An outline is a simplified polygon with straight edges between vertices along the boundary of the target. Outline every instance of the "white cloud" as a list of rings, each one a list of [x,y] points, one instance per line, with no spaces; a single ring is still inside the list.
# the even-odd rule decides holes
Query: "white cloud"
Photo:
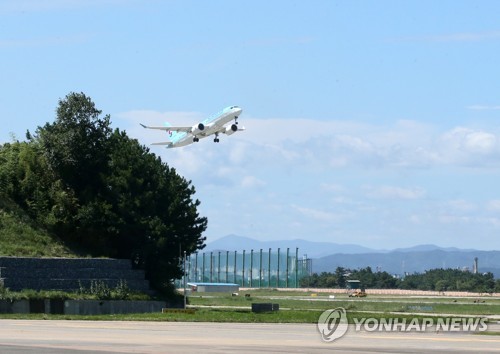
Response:
[[[487,167],[492,166],[494,167],[499,165],[498,157],[499,151],[498,138],[496,134],[464,127],[456,127],[444,133],[436,144],[437,148],[438,156],[439,161],[443,164],[461,166]]]
[[[491,226],[495,228],[500,228],[500,218],[494,217],[477,216],[459,215],[442,214],[438,216],[438,221],[444,224],[454,224],[459,226],[464,225],[473,225],[474,227],[478,227],[482,228],[486,226]]]
[[[294,209],[304,216],[312,219],[320,221],[333,222],[338,222],[347,218],[347,215],[338,213],[333,213],[321,210],[310,208],[303,207],[295,205],[292,205],[293,210]]]
[[[422,216],[416,214],[412,214],[411,216],[410,214],[409,220],[411,223],[416,224],[421,224],[422,222]]]
[[[492,105],[494,106],[488,105],[470,105],[472,106],[468,106],[465,108],[472,110],[500,110],[500,105]]]
[[[20,39],[0,40],[0,48],[32,48],[43,47],[50,46],[48,47],[66,45],[81,44],[87,42],[91,39],[92,35],[88,34],[82,34],[80,35],[67,36],[49,37],[44,37],[24,39]]]
[[[334,193],[340,193],[345,192],[345,188],[342,185],[333,183],[321,183],[320,187],[323,190]]]
[[[487,204],[487,210],[494,212],[500,212],[500,200],[490,200]]]
[[[422,36],[404,37],[396,38],[395,41],[411,41],[434,42],[475,42],[489,40],[500,40],[500,31],[486,31],[484,32],[466,32],[454,33],[438,35]]]
[[[445,224],[467,224],[469,223],[474,220],[471,217],[467,216],[461,216],[445,214],[443,214],[438,216],[438,220],[441,222]]]
[[[254,176],[246,176],[242,179],[241,184],[241,186],[245,188],[249,188],[260,187],[267,185],[265,184],[267,183],[259,179]]]
[[[381,199],[420,199],[425,196],[425,191],[421,188],[405,188],[393,186],[383,186],[379,187],[368,187],[368,191],[367,195],[372,198]]]
[[[239,122],[247,127],[246,131],[221,139],[221,143],[214,147],[206,140],[183,149],[191,152],[190,161],[183,162],[191,165],[213,163],[229,163],[244,166],[288,166],[288,168],[314,168],[318,169],[355,167],[370,168],[430,168],[447,166],[496,168],[500,163],[499,132],[474,129],[460,126],[439,133],[435,127],[407,120],[400,120],[391,125],[380,125],[360,124],[344,121],[325,121],[309,119],[264,119],[246,118],[242,116]],[[120,113],[118,116],[133,125],[129,133],[147,145],[151,143],[165,140],[164,132],[145,130],[138,124],[161,125],[167,120],[176,125],[191,125],[205,118],[203,114],[195,112],[158,112],[143,110]],[[220,159],[221,152],[230,157]],[[209,161],[215,157],[218,161]]]
[[[106,5],[115,6],[124,5],[133,1],[134,0],[18,0],[14,1],[7,1],[0,3],[0,13],[8,14],[12,13],[43,12],[65,10],[79,10],[83,8],[108,6]]]
[[[462,212],[470,212],[476,210],[477,210],[477,205],[474,203],[472,203],[462,199],[457,199],[459,200],[452,200],[447,203],[448,207],[455,211]]]

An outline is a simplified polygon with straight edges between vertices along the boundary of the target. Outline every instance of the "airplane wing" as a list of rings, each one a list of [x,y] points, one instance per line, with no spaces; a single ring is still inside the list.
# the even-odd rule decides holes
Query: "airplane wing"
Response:
[[[140,124],[143,128],[160,130],[176,132],[185,132],[187,133],[191,131],[192,127],[184,127],[164,126],[155,126],[157,127],[151,126],[147,126],[143,124],[140,123]]]
[[[168,145],[172,144],[172,142],[168,142],[169,141],[165,142],[161,142],[153,143],[150,145]]]

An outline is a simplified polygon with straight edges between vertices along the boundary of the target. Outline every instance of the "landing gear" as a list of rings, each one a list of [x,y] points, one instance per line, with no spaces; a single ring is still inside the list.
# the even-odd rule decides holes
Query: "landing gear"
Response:
[[[234,119],[236,126],[238,124],[238,120],[237,122],[238,117],[236,116]]]
[[[216,133],[215,134],[214,142],[217,143],[219,143],[220,139],[219,141],[218,135],[220,134]]]
[[[193,142],[199,142],[199,138],[195,136],[194,138],[193,136]]]

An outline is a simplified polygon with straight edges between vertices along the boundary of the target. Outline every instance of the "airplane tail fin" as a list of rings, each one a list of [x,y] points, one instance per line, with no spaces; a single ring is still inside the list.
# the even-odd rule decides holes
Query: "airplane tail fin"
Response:
[[[181,135],[185,133],[180,132],[167,130],[166,133],[168,134],[169,140],[170,142],[174,142],[180,139]],[[164,125],[167,127],[173,126],[168,122],[165,122]]]

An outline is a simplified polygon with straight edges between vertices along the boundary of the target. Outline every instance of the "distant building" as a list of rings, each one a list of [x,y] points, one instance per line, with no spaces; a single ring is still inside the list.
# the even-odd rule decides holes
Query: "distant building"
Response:
[[[347,280],[346,283],[346,288],[347,290],[351,290],[360,289],[360,280]]]
[[[224,292],[233,293],[239,291],[239,285],[232,283],[208,283],[188,282],[187,285],[192,292]]]

